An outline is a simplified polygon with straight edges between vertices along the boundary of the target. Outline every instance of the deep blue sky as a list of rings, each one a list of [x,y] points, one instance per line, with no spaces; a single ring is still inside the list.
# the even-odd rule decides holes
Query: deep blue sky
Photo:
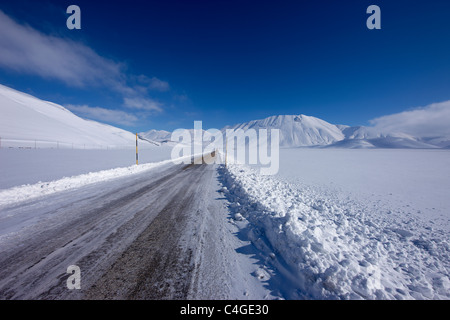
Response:
[[[164,82],[168,87],[163,90],[147,90],[145,97],[157,102],[160,110],[145,111],[124,107],[124,94],[105,84],[79,86],[37,73],[16,70],[4,66],[0,67],[0,83],[63,105],[81,105],[121,111],[137,116],[139,120],[129,124],[108,123],[133,131],[142,131],[154,128],[172,130],[179,127],[193,127],[193,120],[203,120],[204,128],[215,128],[278,114],[303,114],[315,116],[336,124],[365,125],[373,118],[450,99],[450,0],[410,1],[352,0],[276,1],[170,1],[89,1],[73,0],[46,1],[24,0],[8,1],[0,0],[0,10],[21,25],[25,24],[45,35],[79,43],[93,50],[99,56],[121,65],[128,87],[136,84],[132,79],[144,74],[148,80],[154,77]],[[65,10],[71,3],[81,7],[82,30],[67,30]],[[381,30],[367,30],[366,25],[366,9],[371,3],[381,7]]]

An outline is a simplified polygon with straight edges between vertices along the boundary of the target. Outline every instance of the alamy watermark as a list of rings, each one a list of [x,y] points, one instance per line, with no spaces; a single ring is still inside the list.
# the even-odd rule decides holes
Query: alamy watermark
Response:
[[[76,265],[69,265],[66,272],[71,275],[67,278],[66,285],[69,290],[77,289],[76,290],[82,289],[81,288],[81,272],[80,268]]]
[[[66,21],[66,25],[69,30],[81,29],[81,10],[79,6],[75,5],[69,5],[66,11],[67,14],[70,14]],[[376,29],[381,29],[381,11],[379,6],[375,5],[371,5],[367,8],[366,13],[371,15],[367,19],[366,24],[367,28],[371,30]]]
[[[178,129],[172,133],[171,140],[178,143],[173,147],[171,155],[172,160],[176,163],[195,164],[217,164],[238,163],[243,164],[258,165],[261,175],[273,175],[277,173],[279,169],[279,138],[280,134],[278,129],[227,129],[223,131],[216,129],[203,130],[202,125],[202,121],[194,121],[194,130]]]

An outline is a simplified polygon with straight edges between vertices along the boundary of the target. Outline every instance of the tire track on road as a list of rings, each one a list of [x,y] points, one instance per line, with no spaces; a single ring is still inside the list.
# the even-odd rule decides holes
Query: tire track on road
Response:
[[[35,223],[36,231],[18,238],[17,246],[11,245],[3,251],[0,260],[0,299],[70,299],[97,297],[102,292],[101,279],[113,275],[112,266],[118,267],[125,257],[136,263],[134,267],[136,281],[129,277],[126,280],[129,290],[125,293],[108,291],[104,298],[126,297],[132,299],[147,298],[184,297],[189,279],[175,280],[178,285],[157,295],[151,283],[161,283],[161,279],[170,279],[169,274],[164,275],[148,271],[160,268],[166,269],[168,265],[179,266],[176,256],[185,256],[183,274],[189,269],[192,253],[181,245],[179,234],[188,218],[184,213],[192,209],[197,197],[201,197],[200,189],[204,190],[204,182],[211,174],[212,166],[200,165],[181,165],[173,167],[171,171],[167,171],[160,177],[149,182],[141,179],[137,185],[132,188],[134,181],[125,179],[123,186],[132,189],[128,193],[122,188],[108,188],[98,191],[96,196],[89,195],[88,200],[64,205],[60,214],[70,217],[66,222],[54,221],[55,217]],[[80,290],[69,291],[65,286],[65,279],[69,276],[64,272],[69,264],[79,264],[82,269],[84,288]],[[166,256],[159,251],[145,249],[153,242],[155,248],[165,247],[170,254]],[[11,210],[32,210],[33,204],[29,204]],[[179,277],[180,273],[174,271],[172,278]],[[77,192],[67,192],[68,198]],[[120,282],[109,282],[112,287]],[[146,258],[135,260],[140,255]],[[46,197],[50,202],[53,197]],[[166,263],[161,263],[165,259]]]

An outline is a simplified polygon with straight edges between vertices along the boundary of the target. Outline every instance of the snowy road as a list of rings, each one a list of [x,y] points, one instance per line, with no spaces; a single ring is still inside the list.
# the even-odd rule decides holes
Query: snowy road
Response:
[[[209,191],[216,173],[215,167],[211,165],[180,165],[170,167],[164,171],[152,170],[138,176],[127,177],[104,183],[98,183],[74,190],[63,192],[3,209],[0,218],[0,234],[7,235],[0,238],[0,299],[176,299],[195,298],[213,294],[206,288],[199,289],[206,283],[209,290],[221,286],[221,290],[215,290],[215,296],[227,295],[226,265],[212,245],[220,236],[221,231],[208,224],[220,210],[208,198],[217,196]],[[77,265],[81,271],[81,290],[69,290],[66,285],[69,275],[66,271],[69,265]],[[215,268],[208,268],[207,264],[213,264]]]
[[[164,162],[103,171],[5,190],[0,195],[0,299],[315,299],[450,299],[448,216],[442,216],[440,220],[426,212],[421,215],[413,215],[414,204],[395,209],[388,196],[375,203],[329,189],[287,182],[276,176],[262,176],[253,168],[241,165],[179,165]],[[77,265],[81,271],[81,290],[69,290],[67,267]],[[448,185],[437,183],[444,189]]]

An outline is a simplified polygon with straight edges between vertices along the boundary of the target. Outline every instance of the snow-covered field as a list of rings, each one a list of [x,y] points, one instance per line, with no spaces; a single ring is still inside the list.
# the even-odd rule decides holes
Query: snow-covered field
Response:
[[[0,149],[0,190],[26,184],[33,184],[39,182],[46,182],[67,177],[121,167],[129,167],[136,163],[135,149],[102,150],[62,149],[21,149],[14,148],[10,149]],[[170,159],[172,148],[167,146],[147,146],[139,151],[139,164],[152,163]]]
[[[254,270],[249,275],[239,270],[239,278],[254,278],[265,284],[270,296],[288,299],[450,299],[450,248],[449,243],[450,221],[450,173],[450,150],[342,149],[293,148],[280,150],[280,170],[276,176],[261,176],[257,168],[233,164],[219,168],[219,182],[223,186],[221,191],[228,204],[229,220],[217,221],[217,229],[231,230],[222,224],[230,221],[240,242],[252,243],[258,250],[235,248],[237,255],[257,257]],[[140,166],[134,166],[135,159],[133,150],[9,149],[0,149],[0,190],[0,199],[4,204],[139,173],[148,169],[161,170],[172,163],[169,159],[171,147],[156,147],[144,149],[140,155]],[[232,261],[246,261],[227,252],[226,256]],[[233,243],[229,238],[223,247],[233,247]],[[24,184],[31,185],[12,188]]]
[[[393,211],[403,214],[410,214],[418,218],[422,217],[429,222],[431,218],[433,222],[444,227],[450,227],[450,150],[442,149],[374,149],[370,150],[362,149],[325,149],[295,148],[295,149],[280,149],[280,167],[277,177],[294,185],[314,187],[324,193],[331,192],[335,195],[357,199],[379,206],[381,211]]]
[[[231,165],[220,171],[225,187],[221,190],[230,203],[230,210],[241,233],[255,244],[266,256],[262,273],[276,280],[283,296],[290,299],[450,299],[450,249],[449,245],[450,205],[450,152],[433,150],[380,150],[302,149],[281,149],[280,160],[280,170],[277,176],[261,176],[255,169],[240,165]]]

